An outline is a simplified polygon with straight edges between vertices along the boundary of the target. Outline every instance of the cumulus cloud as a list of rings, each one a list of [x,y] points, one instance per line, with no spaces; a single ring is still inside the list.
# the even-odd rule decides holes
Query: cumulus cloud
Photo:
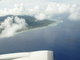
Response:
[[[0,16],[9,15],[20,15],[24,13],[23,9],[24,11],[23,4],[17,5],[19,4],[15,4],[14,6],[15,7],[11,9],[5,8],[2,10],[0,10]]]
[[[34,17],[38,19],[36,20],[43,20],[47,18],[47,16],[45,14],[41,13],[37,15]]]
[[[21,14],[26,15],[35,16],[33,17],[37,18],[37,20],[41,20],[51,18],[57,15],[64,14],[68,14],[67,18],[70,20],[76,20],[74,21],[79,20],[80,20],[80,13],[79,15],[80,11],[80,6],[76,5],[77,4],[72,4],[58,3],[54,2],[50,2],[44,7],[36,6],[33,8],[27,8],[26,10],[26,6],[24,9],[23,4],[18,5],[16,4],[14,8],[11,9],[5,8],[2,10],[0,10],[0,16],[7,15],[23,15]]]
[[[74,20],[80,20],[80,16],[79,12],[74,12],[76,13],[72,13],[69,17],[69,19],[76,21]]]
[[[62,3],[64,4],[60,3],[52,3],[48,4],[48,5],[45,11],[47,15],[47,16],[52,17],[56,16],[57,15],[62,15],[62,13],[64,17],[65,14],[69,16],[65,17],[70,20],[76,20],[74,21],[80,20],[80,13],[79,15],[80,11],[80,6],[79,6],[75,4],[70,5],[72,4],[66,4]],[[64,18],[63,16],[62,20]]]
[[[8,18],[4,20],[4,21],[0,23],[0,37],[8,37],[13,36],[16,32],[23,31],[26,29],[28,29],[27,26],[27,24],[24,19],[23,19],[16,17],[13,19],[13,17],[8,17]]]
[[[80,20],[80,6],[74,5],[73,5],[70,12],[69,19],[74,20]]]

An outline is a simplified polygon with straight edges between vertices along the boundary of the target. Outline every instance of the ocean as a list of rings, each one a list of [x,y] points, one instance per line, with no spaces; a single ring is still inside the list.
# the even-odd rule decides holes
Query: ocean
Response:
[[[54,51],[54,54],[55,60],[80,60],[80,23],[78,22],[71,21],[65,20],[63,23],[59,24],[56,26],[52,26],[42,29],[33,30],[26,32],[21,33],[12,37],[4,38],[0,38],[0,54],[5,54],[9,53],[22,52],[36,51],[43,50],[49,50]]]

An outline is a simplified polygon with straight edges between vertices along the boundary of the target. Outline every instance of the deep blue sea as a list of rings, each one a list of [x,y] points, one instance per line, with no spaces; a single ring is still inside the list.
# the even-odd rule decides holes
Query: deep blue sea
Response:
[[[51,26],[43,29],[34,30],[22,33],[13,37],[7,38],[0,38],[0,54],[12,53],[17,52],[26,52],[31,51],[46,50],[50,50],[54,51],[54,54],[55,60],[80,60],[80,21],[78,22],[77,20],[77,22],[65,20],[64,22],[54,27],[55,26]]]

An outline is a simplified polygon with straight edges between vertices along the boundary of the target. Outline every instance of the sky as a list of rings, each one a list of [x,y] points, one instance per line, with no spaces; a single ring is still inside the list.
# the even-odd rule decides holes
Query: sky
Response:
[[[74,3],[79,4],[80,0],[52,0],[50,1],[61,2],[72,3]]]
[[[22,3],[28,6],[32,6],[37,4],[38,5],[44,5],[48,3],[49,2],[55,2],[64,3],[68,3],[79,4],[80,0],[13,0],[15,1],[11,0],[0,0],[0,7],[2,8],[6,6],[6,7],[9,6],[7,7],[12,7],[14,3],[15,4],[20,3],[18,4]],[[11,5],[10,6],[10,4],[11,4]]]

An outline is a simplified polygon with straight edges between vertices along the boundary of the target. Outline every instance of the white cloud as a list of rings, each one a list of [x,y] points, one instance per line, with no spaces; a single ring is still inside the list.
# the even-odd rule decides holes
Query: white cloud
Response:
[[[80,20],[80,6],[76,5],[73,5],[71,9],[69,19],[74,20]]]
[[[15,33],[19,31],[23,31],[24,30],[27,29],[27,24],[24,19],[22,19],[17,17],[15,17],[13,21],[13,17],[9,17],[2,22],[2,21],[0,26],[0,32],[2,32],[0,33],[0,37],[10,37],[10,36],[13,36]],[[14,22],[13,22],[14,21]]]
[[[79,12],[74,12],[76,13],[72,13],[69,17],[70,20],[75,20],[73,21],[77,20],[80,20],[80,16]]]
[[[67,14],[69,15],[65,18],[67,18],[70,20],[74,20],[76,21],[80,20],[80,6],[75,4],[70,4],[58,3],[49,3],[46,9],[45,10],[46,13],[44,14],[47,14],[48,17],[55,17],[53,16],[64,14],[62,15]],[[63,16],[62,20],[64,18]]]
[[[16,3],[13,9],[4,8],[3,10],[0,10],[0,16],[9,15],[20,15],[24,13],[23,8],[23,4],[17,5]]]
[[[32,8],[25,8],[27,7],[24,8],[23,4],[15,5],[15,7],[11,9],[5,8],[2,10],[0,10],[0,16],[9,15],[28,15],[33,16],[39,20],[41,20],[51,18],[54,16],[62,14],[66,14],[64,13],[68,14],[68,17],[66,17],[70,20],[76,20],[74,21],[79,20],[80,20],[80,13],[79,15],[80,11],[80,6],[79,6],[75,4],[71,4],[59,3],[54,2],[50,2],[44,7],[45,6],[41,7],[39,6],[38,5]]]
[[[47,18],[47,16],[43,13],[41,13],[37,15],[34,17],[38,19],[36,20],[43,20]]]

